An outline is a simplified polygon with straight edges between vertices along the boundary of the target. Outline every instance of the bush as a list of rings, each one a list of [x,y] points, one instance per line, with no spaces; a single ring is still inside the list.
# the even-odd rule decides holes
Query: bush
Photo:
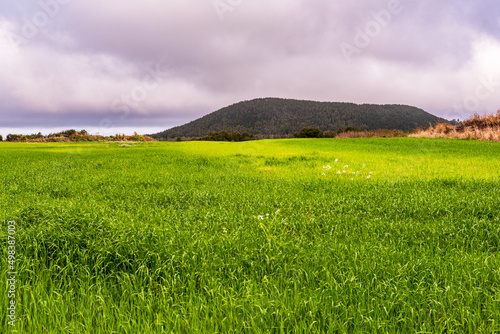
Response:
[[[335,138],[337,134],[338,133],[330,131],[327,131],[323,132],[323,137],[326,138]]]
[[[323,132],[319,129],[318,128],[304,127],[300,132],[294,133],[293,137],[296,138],[322,138],[324,137]]]
[[[40,131],[38,134],[36,134],[28,135],[27,138],[28,140],[32,140],[43,139],[44,137],[41,133]]]
[[[136,134],[132,136],[129,136],[125,139],[128,141],[144,141],[144,137],[142,135],[138,135]]]
[[[6,141],[13,142],[23,142],[27,140],[26,136],[22,135],[10,134],[8,134],[6,138]]]
[[[124,141],[126,138],[125,134],[117,134],[111,138],[113,139],[111,140],[116,141]]]
[[[76,130],[72,129],[64,131],[63,131],[59,133],[61,135],[65,137],[69,137],[70,138],[74,137],[78,135],[78,132]]]

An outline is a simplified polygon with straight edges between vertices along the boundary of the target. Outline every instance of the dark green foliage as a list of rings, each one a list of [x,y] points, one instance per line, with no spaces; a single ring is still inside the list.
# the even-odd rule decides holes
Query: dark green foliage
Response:
[[[305,127],[299,132],[294,133],[293,137],[296,138],[322,138],[324,137],[323,132],[319,129],[317,128]]]
[[[144,136],[140,135],[135,132],[133,136],[127,136],[124,134],[117,134],[113,136],[90,135],[86,130],[82,130],[79,132],[73,129],[69,130],[63,131],[57,133],[53,133],[46,136],[42,135],[41,133],[29,135],[23,135],[9,134],[6,139],[6,141],[15,142],[82,142],[105,141],[154,141],[154,139],[148,136]]]
[[[33,139],[39,139],[44,137],[41,133],[40,131],[38,134],[35,134],[27,136],[27,138],[28,140]]]
[[[26,135],[9,134],[6,139],[6,141],[14,142],[33,141],[35,141],[44,138],[44,136],[39,132],[38,134]]]
[[[78,134],[77,130],[71,129],[70,130],[62,131],[58,133],[50,134],[49,137],[65,137],[69,138]]]
[[[329,131],[325,131],[324,133],[323,131],[323,137],[326,138],[335,138],[336,136],[336,132]]]
[[[6,141],[13,142],[23,142],[27,140],[27,137],[23,135],[12,134],[8,134],[6,138]]]
[[[285,137],[290,136],[305,127],[315,127],[323,131],[334,131],[351,127],[367,130],[391,129],[407,131],[417,128],[425,128],[433,124],[447,121],[430,114],[421,109],[404,105],[380,105],[307,101],[273,98],[264,98],[248,101],[244,101],[221,109],[189,123],[151,136],[157,139],[174,139],[178,137],[185,137],[189,138],[205,136],[212,132],[225,131],[231,132],[235,131],[252,133],[261,137]]]
[[[207,141],[228,141],[237,142],[253,140],[257,140],[260,139],[256,136],[249,134],[248,132],[240,133],[237,131],[230,133],[226,131],[221,131],[217,132],[213,132],[204,137],[200,138],[200,140]]]

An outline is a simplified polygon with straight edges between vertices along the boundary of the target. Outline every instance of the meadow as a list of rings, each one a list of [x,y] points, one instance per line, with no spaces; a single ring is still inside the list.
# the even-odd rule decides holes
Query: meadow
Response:
[[[8,296],[6,283],[0,295],[2,313],[0,333],[498,333],[500,329],[500,143],[469,140],[415,138],[361,138],[357,139],[286,139],[232,143],[210,142],[73,143],[0,143],[1,268],[0,279],[7,282],[7,221],[16,221],[16,326],[9,326],[7,315]]]

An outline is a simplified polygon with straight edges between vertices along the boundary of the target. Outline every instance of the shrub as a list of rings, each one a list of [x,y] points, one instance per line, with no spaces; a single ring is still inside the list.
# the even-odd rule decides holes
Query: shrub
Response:
[[[144,141],[144,137],[140,135],[136,134],[132,136],[129,136],[125,139],[128,141]]]
[[[335,138],[337,133],[335,132],[330,131],[327,131],[323,132],[324,139],[325,138]]]
[[[293,137],[296,138],[322,138],[324,137],[323,132],[319,129],[317,128],[305,127],[299,132],[294,133]]]
[[[124,134],[119,135],[121,134],[117,134],[111,138],[113,139],[111,140],[116,141],[123,141],[127,138],[126,137]]]
[[[41,133],[40,131],[38,134],[36,134],[28,135],[27,138],[28,140],[32,140],[43,139],[44,137]]]
[[[10,134],[8,134],[6,138],[6,141],[13,142],[23,142],[27,140],[26,136],[22,135]]]

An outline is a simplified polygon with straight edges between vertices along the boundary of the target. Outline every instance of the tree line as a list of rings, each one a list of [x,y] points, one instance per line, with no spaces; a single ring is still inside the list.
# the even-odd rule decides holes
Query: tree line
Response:
[[[117,134],[113,136],[91,135],[85,130],[77,131],[73,129],[63,131],[46,135],[40,133],[28,135],[16,134],[8,134],[5,141],[12,142],[71,142],[94,141],[155,141],[155,139],[151,137],[137,134],[135,131],[134,135],[128,136],[124,134]],[[0,141],[4,141],[1,135],[0,137]]]

